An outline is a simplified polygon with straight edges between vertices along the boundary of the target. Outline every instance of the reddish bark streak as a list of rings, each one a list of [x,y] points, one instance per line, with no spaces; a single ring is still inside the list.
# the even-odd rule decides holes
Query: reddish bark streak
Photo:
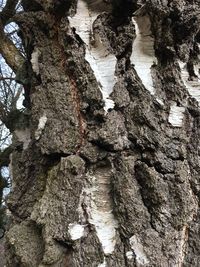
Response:
[[[84,143],[85,135],[85,126],[86,126],[84,118],[82,114],[81,115],[80,106],[80,97],[78,91],[78,89],[76,83],[74,79],[70,79],[70,85],[71,90],[72,98],[74,101],[74,105],[75,111],[77,114],[77,116],[79,124],[80,142],[77,146],[77,155],[80,151],[80,149]]]
[[[77,115],[77,117],[79,124],[80,142],[77,146],[77,150],[76,153],[79,154],[80,150],[84,143],[85,135],[86,124],[83,116],[81,112],[80,107],[81,100],[79,95],[79,91],[75,80],[71,77],[73,77],[73,74],[67,71],[67,67],[66,64],[67,60],[66,55],[64,49],[60,43],[61,43],[59,39],[60,33],[59,28],[59,24],[58,26],[59,21],[57,20],[55,20],[55,35],[54,39],[56,43],[56,46],[58,43],[59,47],[61,56],[61,64],[60,66],[62,70],[64,70],[65,73],[69,79],[72,98],[74,101],[74,109]]]

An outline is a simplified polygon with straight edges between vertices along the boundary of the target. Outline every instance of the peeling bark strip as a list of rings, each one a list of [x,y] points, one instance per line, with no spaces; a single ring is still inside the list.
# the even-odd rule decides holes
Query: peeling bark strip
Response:
[[[18,141],[23,143],[23,149],[27,149],[29,144],[31,141],[31,136],[30,129],[28,128],[26,128],[22,130],[15,130],[14,135],[16,135],[16,136],[18,140]]]
[[[18,142],[12,153],[11,167],[13,187],[7,202],[12,215],[12,221],[7,236],[7,267],[139,267],[200,267],[200,214],[199,210],[200,196],[200,150],[200,112],[198,104],[191,96],[195,97],[199,102],[199,77],[198,64],[199,60],[200,2],[193,1],[142,1],[117,0],[113,1],[95,0],[57,0],[22,0],[24,11],[15,16],[20,28],[27,59],[27,72],[24,78],[28,77],[30,104],[29,130],[15,131],[15,138]],[[106,103],[103,110],[101,92]],[[178,62],[185,62],[179,68]],[[109,98],[112,91],[112,100]]]
[[[150,19],[148,15],[138,15],[134,17],[133,16],[132,20],[135,26],[136,37],[134,41],[133,42],[132,53],[130,59],[131,59],[131,63],[134,64],[134,67],[137,72],[137,73],[146,89],[152,94],[156,93],[155,92],[151,72],[151,67],[156,64],[157,60],[155,56],[154,49],[154,38],[152,38],[151,28],[151,24]]]
[[[197,65],[195,69],[194,68],[196,77],[190,77],[187,68],[187,64],[183,62],[179,61],[179,66],[181,70],[181,76],[182,80],[188,91],[191,96],[196,99],[199,104],[200,104],[200,82],[199,71],[197,71],[198,67]]]
[[[178,267],[182,267],[184,263],[185,254],[186,252],[186,248],[188,240],[188,227],[189,226],[185,225],[182,230],[181,236],[180,239],[180,252],[178,262],[176,266]]]
[[[182,127],[182,125],[184,117],[185,108],[184,107],[180,107],[175,104],[173,104],[170,108],[170,112],[169,117],[168,119],[170,124],[171,124],[175,127]]]
[[[116,81],[115,78],[115,67],[117,62],[116,57],[112,54],[110,52],[105,46],[99,34],[96,34],[93,30],[93,26],[97,18],[100,13],[92,10],[90,6],[86,2],[82,0],[78,0],[77,7],[76,15],[69,19],[71,27],[75,28],[77,33],[85,43],[85,59],[90,65],[93,71],[97,81],[99,82],[99,88],[102,93],[103,99],[105,102],[104,110],[107,111],[114,108],[114,103],[109,97],[113,90],[114,85]]]
[[[83,222],[88,221],[92,225],[94,225],[96,232],[105,254],[111,254],[114,252],[116,241],[116,229],[118,225],[116,219],[115,219],[112,211],[113,207],[112,201],[110,193],[111,187],[110,182],[111,172],[109,168],[101,168],[92,174],[87,174],[87,181],[84,187],[80,197],[79,211],[81,220]]]
[[[37,130],[36,129],[35,135],[35,139],[38,140],[39,140],[40,136],[41,136],[42,132],[44,129],[47,121],[47,117],[45,113],[42,117],[40,117]]]
[[[137,264],[144,266],[148,264],[149,264],[149,260],[147,258],[145,254],[144,249],[140,241],[137,236],[132,236],[130,239],[130,244],[133,251],[136,257],[136,260]]]
[[[39,69],[39,54],[40,54],[39,50],[36,50],[35,52],[34,50],[31,56],[31,62],[33,70],[38,76],[40,72]]]

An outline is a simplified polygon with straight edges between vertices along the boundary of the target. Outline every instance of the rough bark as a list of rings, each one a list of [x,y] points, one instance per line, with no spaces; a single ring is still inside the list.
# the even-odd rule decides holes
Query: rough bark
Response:
[[[7,234],[7,266],[74,266],[94,267],[113,266],[171,266],[180,267],[199,266],[199,236],[200,226],[199,203],[199,142],[200,138],[199,125],[200,121],[199,98],[200,85],[198,75],[200,1],[124,1],[114,1],[110,4],[99,1],[93,4],[82,1],[29,1],[23,0],[24,12],[14,17],[20,29],[27,56],[27,74],[28,84],[26,94],[30,100],[28,104],[30,110],[29,125],[16,136],[22,145],[15,148],[12,154],[12,169],[13,189],[8,201],[8,206],[12,213],[12,225]],[[113,92],[103,100],[102,95],[109,84],[114,76]],[[75,19],[81,19],[87,28],[85,33]],[[104,101],[113,101],[110,109],[105,111]],[[115,69],[111,69],[112,63],[116,61]],[[78,6],[83,13],[78,14]],[[91,26],[90,33],[86,25]],[[102,70],[101,61],[106,71]],[[99,69],[95,73],[95,65]]]

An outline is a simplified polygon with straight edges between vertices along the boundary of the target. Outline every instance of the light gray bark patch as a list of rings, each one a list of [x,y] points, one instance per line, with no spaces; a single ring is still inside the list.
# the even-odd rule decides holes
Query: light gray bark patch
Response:
[[[26,129],[16,129],[14,133],[16,136],[18,140],[18,141],[23,143],[23,149],[27,149],[29,145],[29,144],[31,141],[31,133],[29,128],[24,128]]]
[[[130,238],[130,244],[133,251],[135,255],[137,264],[141,265],[142,266],[147,266],[149,263],[149,261],[146,255],[145,254],[144,249],[141,243],[140,242],[139,238],[135,235]]]
[[[40,72],[39,65],[39,59],[40,53],[38,49],[37,49],[33,51],[31,57],[31,62],[33,71],[34,71],[38,76]]]
[[[39,139],[41,135],[43,130],[44,130],[47,120],[47,117],[45,113],[44,115],[42,115],[39,119],[38,127],[35,133],[35,139],[38,140],[39,140]]]
[[[14,226],[9,232],[6,237],[7,241],[11,247],[14,253],[10,255],[12,258],[7,257],[7,262],[8,266],[39,266],[40,261],[41,261],[44,249],[44,245],[42,239],[41,233],[34,224],[24,222],[22,223]]]
[[[75,156],[70,156],[66,158],[62,158],[61,163],[57,166],[54,167],[49,171],[46,186],[44,193],[42,197],[35,206],[32,214],[32,218],[39,224],[46,224],[51,228],[50,224],[56,224],[60,213],[62,213],[64,218],[60,218],[61,220],[66,219],[65,225],[62,226],[65,227],[70,223],[77,218],[76,209],[72,208],[78,206],[78,196],[82,186],[81,177],[84,171],[84,162],[79,157]],[[64,189],[69,193],[74,189],[77,191],[77,195],[76,199],[70,198],[68,204],[65,200],[65,196]],[[51,236],[55,232],[59,233],[59,229],[56,230],[56,226],[55,229],[48,229],[49,232],[52,231]],[[51,195],[51,204],[47,200],[49,195]],[[48,216],[53,216],[53,221],[49,221]],[[59,188],[58,192],[60,192],[59,196],[54,192]],[[55,209],[60,205],[60,211]],[[74,209],[74,213],[71,213],[71,207],[73,211]],[[66,229],[66,237],[67,235],[67,227]],[[54,179],[58,176],[59,179]]]
[[[37,161],[44,162],[44,158],[41,155],[41,153],[37,147],[33,144],[29,145],[29,147],[21,153],[15,150],[12,154],[12,183],[14,186],[14,191],[10,191],[9,198],[7,204],[12,212],[13,211],[18,218],[27,218],[32,213],[33,206],[42,193],[43,192],[46,179],[46,174],[44,170],[44,166],[40,166]],[[26,203],[26,205],[23,204]]]
[[[57,153],[68,153],[72,151],[76,151],[81,139],[79,120],[75,108],[76,107],[73,103],[73,96],[70,91],[73,90],[72,85],[65,81],[62,83],[55,81],[47,85],[46,91],[38,87],[38,90],[32,95],[33,111],[33,120],[39,122],[39,124],[35,126],[35,138],[40,140],[39,141],[41,149],[44,154]],[[51,104],[55,107],[51,111]],[[42,114],[48,114],[48,121],[47,119],[47,115],[40,115]],[[53,100],[55,96],[55,101]],[[69,110],[69,115],[67,113]],[[56,72],[52,70],[52,72]]]
[[[79,156],[70,156],[66,158],[62,158],[61,163],[49,170],[45,189],[42,196],[35,205],[31,217],[38,225],[43,226],[44,231],[43,233],[43,237],[45,245],[45,251],[42,262],[45,264],[50,264],[58,262],[62,257],[63,253],[59,245],[59,241],[68,244],[73,244],[74,237],[68,231],[70,227],[71,223],[75,222],[79,220],[77,210],[79,202],[79,198],[82,188],[82,177],[85,169],[84,162]],[[54,243],[56,239],[58,243]]]

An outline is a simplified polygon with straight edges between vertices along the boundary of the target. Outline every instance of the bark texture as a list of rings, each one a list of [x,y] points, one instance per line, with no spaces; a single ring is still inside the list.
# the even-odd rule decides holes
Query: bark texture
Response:
[[[200,266],[200,216],[199,212],[200,180],[199,154],[200,126],[200,114],[198,98],[200,94],[199,69],[199,49],[200,1],[153,1],[87,1],[77,0],[41,1],[23,0],[24,12],[15,16],[27,54],[26,71],[21,79],[26,81],[26,95],[29,112],[29,123],[14,134],[19,143],[12,153],[12,170],[13,188],[8,201],[13,221],[7,235],[7,266],[16,267],[54,266],[87,267],[160,266],[187,267]],[[109,89],[112,76],[114,80],[113,92],[103,99],[101,91]],[[111,107],[105,111],[104,101],[113,101]]]

